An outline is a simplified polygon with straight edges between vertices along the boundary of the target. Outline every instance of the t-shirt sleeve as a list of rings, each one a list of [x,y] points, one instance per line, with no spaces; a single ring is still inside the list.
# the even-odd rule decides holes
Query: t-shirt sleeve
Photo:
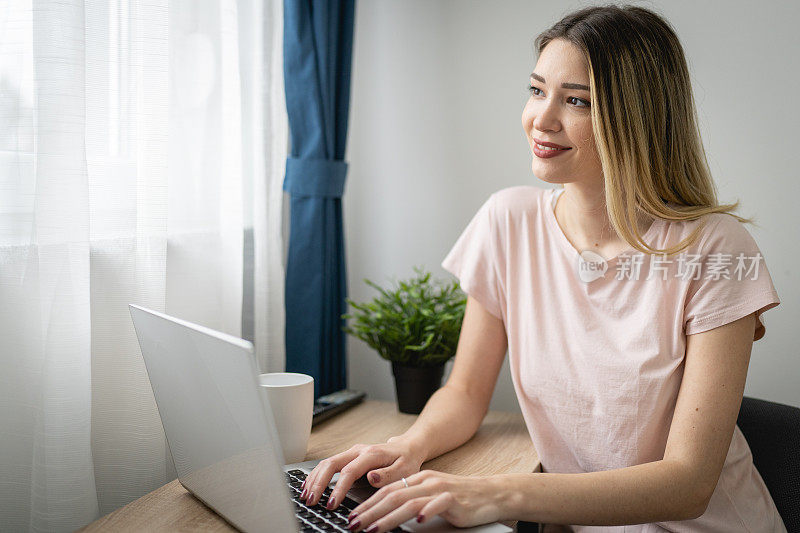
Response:
[[[717,225],[709,224],[711,231],[701,246],[699,275],[689,283],[689,290],[684,311],[685,334],[690,335],[716,328],[756,312],[755,342],[765,335],[765,327],[761,319],[761,314],[778,305],[780,301],[764,259],[755,241],[743,224],[729,214],[720,214]]]
[[[498,245],[499,239],[494,218],[493,205],[495,195],[493,194],[479,209],[457,240],[441,264],[443,268],[457,277],[462,290],[475,299],[490,313],[498,318],[502,319],[502,284],[498,274]]]

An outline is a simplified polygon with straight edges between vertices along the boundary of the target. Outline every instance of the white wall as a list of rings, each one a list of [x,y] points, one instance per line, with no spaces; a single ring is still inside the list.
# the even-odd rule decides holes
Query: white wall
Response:
[[[531,156],[521,125],[521,112],[527,97],[527,79],[534,66],[533,39],[567,12],[586,3],[542,1],[364,0],[357,2],[348,151],[350,169],[343,202],[349,295],[359,302],[375,295],[362,281],[365,277],[382,284],[413,275],[412,265],[424,265],[441,279],[452,279],[439,264],[482,202],[494,191],[521,183],[547,186],[530,172]],[[797,264],[800,259],[796,202],[800,195],[796,169],[800,167],[800,106],[796,97],[800,76],[794,67],[800,42],[795,22],[800,18],[800,3],[772,1],[768,2],[671,0],[660,2],[633,2],[661,11],[676,29],[687,55],[707,153],[722,202],[741,200],[740,215],[755,216],[761,227],[747,226],[762,250],[782,303],[763,315],[768,334],[754,345],[745,394],[800,407],[800,350],[792,338],[799,324]],[[348,338],[350,387],[367,391],[370,398],[395,399],[390,365],[358,339]],[[495,390],[492,409],[519,411],[506,362]]]

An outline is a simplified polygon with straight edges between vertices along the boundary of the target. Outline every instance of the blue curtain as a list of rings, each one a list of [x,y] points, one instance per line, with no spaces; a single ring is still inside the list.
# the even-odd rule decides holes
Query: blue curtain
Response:
[[[347,312],[345,300],[347,293],[342,222],[342,198],[347,170],[344,158],[348,119],[355,0],[284,0],[284,76],[291,145],[283,188],[291,196],[290,236],[286,269],[285,297],[286,317],[286,371],[305,373],[314,377],[315,398],[346,387],[346,350],[343,314]]]

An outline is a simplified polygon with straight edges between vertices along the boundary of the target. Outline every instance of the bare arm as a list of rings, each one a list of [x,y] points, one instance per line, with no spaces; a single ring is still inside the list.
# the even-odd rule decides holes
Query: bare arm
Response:
[[[402,435],[393,438],[389,441],[406,440],[423,462],[459,447],[474,435],[486,414],[507,348],[507,338],[503,321],[490,313],[473,297],[468,298],[453,368],[445,385],[432,396],[411,428]]]
[[[493,390],[506,352],[507,342],[503,321],[485,310],[477,300],[468,297],[453,368],[446,384],[431,397],[415,422],[404,434],[390,438],[387,443],[368,445],[358,444],[339,454],[322,460],[307,477],[301,497],[309,506],[318,503],[323,491],[337,471],[340,476],[327,503],[330,509],[335,508],[355,481],[369,471],[368,481],[375,487],[381,487],[417,472],[423,462],[458,447],[472,437],[486,414]]]
[[[502,515],[510,519],[560,524],[615,525],[694,519],[704,513],[719,479],[730,444],[742,398],[753,340],[755,325],[754,313],[713,330],[688,336],[684,374],[677,401],[663,459],[649,463],[609,471],[575,474],[539,473],[529,474],[511,474],[493,477],[491,483],[496,486],[498,505],[504,506]]]

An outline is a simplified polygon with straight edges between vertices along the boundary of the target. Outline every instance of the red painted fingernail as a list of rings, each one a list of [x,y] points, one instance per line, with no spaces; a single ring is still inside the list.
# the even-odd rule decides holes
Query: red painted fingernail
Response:
[[[349,525],[348,524],[348,529],[352,530],[357,529],[360,525],[361,524],[360,520],[357,520],[357,521]]]
[[[425,519],[424,515],[420,514],[419,516],[418,514],[417,521],[418,523],[422,523]]]
[[[365,529],[365,533],[374,533],[378,530],[378,526],[376,524],[372,524],[366,531]]]
[[[301,494],[300,497],[301,499],[305,499],[307,493],[308,492],[304,489]]]
[[[374,483],[376,483],[380,481],[380,475],[376,473],[372,473],[372,479]]]
[[[313,505],[311,502],[313,502],[314,498],[314,494],[313,492],[308,496],[307,503]]]
[[[349,516],[348,514],[348,519],[351,523],[358,515],[359,514],[355,512],[351,512]]]
[[[306,481],[308,480],[304,480],[301,485],[301,489],[304,489],[306,484]]]
[[[335,499],[334,497],[330,497],[327,502],[327,506],[325,506],[329,509],[333,509],[335,505]]]

